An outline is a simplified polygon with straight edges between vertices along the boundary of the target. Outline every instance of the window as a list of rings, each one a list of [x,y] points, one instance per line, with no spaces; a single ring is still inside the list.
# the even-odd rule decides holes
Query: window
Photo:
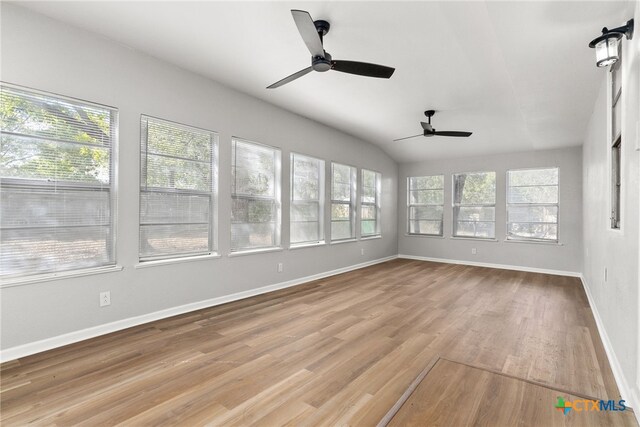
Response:
[[[324,241],[323,221],[324,217],[324,172],[325,164],[323,160],[298,154],[291,153],[291,193],[290,216],[290,245],[317,243]]]
[[[542,168],[540,169],[511,170],[507,172],[507,240],[513,240],[558,242],[558,226],[559,172],[558,168]]]
[[[408,233],[411,235],[422,235],[443,236],[444,182],[444,175],[432,175],[434,176],[412,177],[408,177]]]
[[[476,172],[472,173],[454,174],[453,214],[454,216],[453,237],[486,238],[495,239],[495,212],[496,178],[495,172]]]
[[[216,133],[142,115],[141,120],[141,168],[139,257],[141,261],[207,254],[215,252],[214,220],[216,207],[217,179],[217,138]]]
[[[232,142],[232,198],[231,229],[231,252],[278,247],[280,243],[280,150],[275,148],[234,138]]]
[[[355,167],[340,164],[336,163],[332,163],[331,190],[331,240],[335,241],[355,239],[355,201],[357,172]]]
[[[114,225],[115,221],[115,197],[113,189],[113,159],[112,152],[117,133],[117,109],[44,93],[2,85],[0,91],[2,110],[0,117],[1,138],[0,175],[1,204],[0,241],[0,268],[3,276],[21,276],[115,265]]]
[[[362,169],[362,185],[361,208],[361,237],[381,236],[380,221],[379,222],[380,215],[381,179],[381,174],[377,172],[364,169]]]
[[[612,229],[619,229],[621,222],[621,208],[620,204],[621,196],[621,151],[622,147],[621,126],[621,110],[622,104],[621,99],[622,89],[621,82],[622,78],[621,71],[621,65],[622,59],[621,52],[619,52],[620,58],[617,62],[612,65],[610,70],[611,78],[611,113],[610,117],[612,133],[611,138],[611,211],[610,221]]]

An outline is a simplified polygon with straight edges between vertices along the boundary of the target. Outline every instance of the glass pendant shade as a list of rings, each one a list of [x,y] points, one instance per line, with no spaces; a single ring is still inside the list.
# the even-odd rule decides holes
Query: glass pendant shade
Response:
[[[598,42],[597,42],[595,46],[597,65],[599,67],[606,67],[618,61],[619,57],[619,45],[622,35],[618,33],[619,34],[610,34]]]

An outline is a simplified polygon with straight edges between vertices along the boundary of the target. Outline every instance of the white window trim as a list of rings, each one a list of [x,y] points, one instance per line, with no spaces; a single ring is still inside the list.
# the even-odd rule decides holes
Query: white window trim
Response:
[[[330,202],[329,216],[330,220],[330,243],[333,244],[343,242],[347,242],[356,241],[359,233],[357,229],[359,216],[358,211],[358,199],[357,195],[358,169],[357,167],[349,164],[331,161],[330,183],[331,187],[329,192]],[[344,239],[333,239],[332,236],[333,221],[331,215],[332,205],[335,204],[348,204],[350,207],[350,221],[352,236]],[[351,185],[350,198],[349,202],[333,199],[333,166],[336,165],[345,166],[351,168]]]
[[[444,207],[445,185],[445,174],[435,174],[432,175],[408,176],[406,179],[407,193],[407,219],[406,236],[425,237],[433,237],[444,238]],[[411,208],[417,206],[441,206],[443,213],[441,221],[442,233],[438,234],[422,233],[410,233],[411,212]],[[443,185],[441,189],[419,189],[425,191],[442,190],[443,200],[443,204],[411,204],[411,191],[412,191],[410,183],[411,178],[431,177],[434,176],[442,176]],[[412,190],[416,192],[420,190]]]
[[[289,248],[298,248],[318,246],[325,244],[325,229],[324,224],[325,214],[325,186],[326,180],[325,175],[326,165],[324,160],[316,157],[296,152],[290,152],[290,171],[289,224]],[[317,202],[318,202],[318,235],[320,239],[316,241],[295,242],[291,242],[291,226],[295,222],[291,220],[291,210],[294,202],[293,198],[294,192],[294,156],[300,156],[315,160],[319,162],[319,194]]]
[[[264,253],[277,252],[281,252],[285,249],[279,246],[278,247],[272,246],[274,247],[266,247],[254,249],[250,249],[231,252],[228,255],[230,258],[237,257],[241,256],[259,254]]]
[[[376,234],[378,235],[366,235],[360,238],[361,241],[372,240],[378,239],[382,239],[384,237],[380,234]]]
[[[283,250],[281,237],[282,219],[282,173],[282,151],[279,147],[257,142],[239,137],[232,136],[231,141],[231,150],[235,141],[243,143],[255,145],[268,148],[268,149],[275,150],[276,154],[274,158],[274,201],[276,209],[275,234],[274,239],[276,243],[275,245],[256,248],[230,249],[229,256],[247,255],[257,253],[270,252]],[[253,197],[243,195],[244,198],[259,200],[264,200],[264,197]],[[232,190],[230,197],[232,203],[235,196]],[[231,239],[232,227],[230,222],[229,236]],[[235,166],[231,160],[231,173]]]
[[[208,129],[189,125],[145,114],[140,114],[140,143],[148,137],[142,133],[142,119],[151,119],[158,122],[163,122],[169,125],[187,130],[193,130],[205,132],[211,134],[213,139],[212,144],[212,160],[211,164],[212,170],[212,175],[211,192],[207,193],[210,199],[210,203],[211,219],[209,225],[209,249],[205,252],[162,255],[147,257],[140,257],[140,217],[142,210],[142,194],[148,190],[142,190],[142,150],[139,151],[140,157],[139,167],[141,168],[138,175],[139,179],[138,192],[138,263],[135,268],[139,268],[146,263],[151,266],[165,264],[161,261],[187,262],[200,257],[216,258],[218,247],[218,233],[219,185],[219,133]],[[187,190],[176,190],[175,192],[181,194],[198,194],[202,196],[203,192]]]
[[[505,242],[522,243],[535,243],[557,245],[561,245],[560,240],[561,233],[560,232],[560,199],[561,195],[560,188],[560,166],[540,166],[542,167],[520,168],[510,169],[506,171],[505,176],[506,183],[505,187],[506,193],[505,201],[506,205],[505,220],[506,227],[505,232]],[[543,169],[552,169],[554,168],[558,170],[558,180],[556,186],[558,189],[558,199],[557,203],[541,203],[519,204],[509,204],[509,189],[510,187],[509,172],[512,171],[538,170]],[[518,206],[557,206],[557,220],[556,224],[557,230],[557,239],[541,239],[519,238],[510,238],[508,234],[509,228],[509,205]]]
[[[11,278],[2,279],[0,282],[0,289],[37,283],[74,278],[107,273],[117,272],[123,270],[123,266],[116,264],[106,266],[64,271],[57,273],[44,273],[36,275],[22,276],[15,276]]]
[[[482,171],[474,171],[454,173],[452,175],[452,201],[451,199],[452,207],[452,234],[451,239],[458,239],[481,240],[488,241],[498,241],[495,235],[497,234],[495,228],[496,223],[495,216],[497,209],[497,178],[498,176],[496,171],[486,170]],[[455,176],[463,174],[467,175],[476,174],[484,174],[487,173],[493,173],[496,178],[494,193],[494,203],[492,204],[459,205],[458,207],[462,206],[467,207],[493,207],[494,209],[494,232],[494,237],[487,238],[485,237],[461,236],[456,235],[456,225],[457,221],[455,197],[456,183]],[[490,221],[479,221],[482,222],[492,222]]]
[[[455,240],[465,240],[478,241],[495,242],[500,241],[496,238],[475,237],[465,236],[451,236],[450,239]]]
[[[350,238],[348,239],[343,239],[331,241],[330,244],[333,245],[347,243],[357,242],[359,240],[356,238]]]
[[[327,242],[324,240],[321,241],[313,243],[306,243],[296,244],[290,245],[289,250],[295,250],[300,249],[317,247],[326,246]]]
[[[146,261],[140,262],[133,267],[136,269],[145,268],[166,265],[184,263],[198,261],[203,261],[215,259],[218,259],[222,257],[220,254],[214,252],[214,253],[200,255],[188,256],[176,258],[172,258],[153,260]]]
[[[361,240],[371,239],[372,238],[381,237],[382,233],[381,215],[382,175],[380,172],[370,169],[362,168],[360,172],[360,178],[362,182],[360,186],[360,211],[361,211],[363,206],[373,206],[376,212],[375,232],[371,234],[362,234],[362,211],[359,216],[360,222],[360,236]],[[364,192],[364,173],[366,172],[375,173],[375,203],[367,202],[368,203],[363,202]]]

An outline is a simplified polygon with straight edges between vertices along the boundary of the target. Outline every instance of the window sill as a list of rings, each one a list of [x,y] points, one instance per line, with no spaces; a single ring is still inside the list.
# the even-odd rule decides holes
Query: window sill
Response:
[[[494,242],[498,242],[498,239],[494,238],[490,238],[470,237],[464,237],[452,236],[451,239],[454,240],[464,240],[479,241]]]
[[[119,265],[110,265],[112,266],[99,267],[56,273],[47,273],[39,275],[34,275],[7,279],[3,279],[0,288],[10,287],[36,283],[78,277],[115,272],[123,270],[123,267]]]
[[[370,236],[365,236],[361,237],[361,241],[371,240],[380,239],[382,238],[382,235],[374,235]]]
[[[294,244],[289,247],[289,250],[293,250],[307,248],[325,246],[327,242],[323,241],[319,241],[321,242],[310,243]]]
[[[178,258],[162,259],[157,260],[141,261],[133,267],[136,269],[146,268],[151,267],[163,265],[180,263],[196,261],[208,260],[221,258],[221,255],[214,253],[210,253],[212,254],[191,256]]]
[[[408,237],[414,237],[431,238],[444,239],[445,237],[441,235],[437,235],[419,234],[415,234],[405,233],[405,236]]]
[[[330,242],[331,245],[339,244],[356,242],[358,240],[355,238],[351,238],[353,239],[348,239],[333,241]]]
[[[530,244],[543,245],[560,246],[564,246],[564,244],[563,243],[550,241],[549,242],[539,241],[519,240],[511,239],[505,239],[504,242],[507,243],[519,243]]]
[[[281,247],[267,247],[269,248],[252,249],[233,252],[229,253],[228,257],[236,257],[255,254],[275,252],[279,252],[285,250]]]

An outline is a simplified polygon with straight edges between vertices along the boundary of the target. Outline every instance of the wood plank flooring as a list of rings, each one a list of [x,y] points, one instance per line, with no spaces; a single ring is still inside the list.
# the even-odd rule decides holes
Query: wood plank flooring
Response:
[[[395,260],[292,288],[143,325],[3,364],[0,368],[0,424],[5,425],[177,425],[376,425],[426,366],[438,356],[596,398],[620,399],[581,284],[576,278],[409,260]]]
[[[622,412],[606,411],[594,411],[591,403],[583,403],[584,398],[507,376],[457,363],[440,358],[433,368],[387,425],[391,427],[410,426],[424,426],[427,419],[430,426],[462,426],[466,425],[481,426],[568,426],[591,427],[612,425],[619,426],[637,426],[632,412],[628,410]],[[567,401],[575,403],[576,409],[571,409],[566,415],[554,408],[559,395]]]

